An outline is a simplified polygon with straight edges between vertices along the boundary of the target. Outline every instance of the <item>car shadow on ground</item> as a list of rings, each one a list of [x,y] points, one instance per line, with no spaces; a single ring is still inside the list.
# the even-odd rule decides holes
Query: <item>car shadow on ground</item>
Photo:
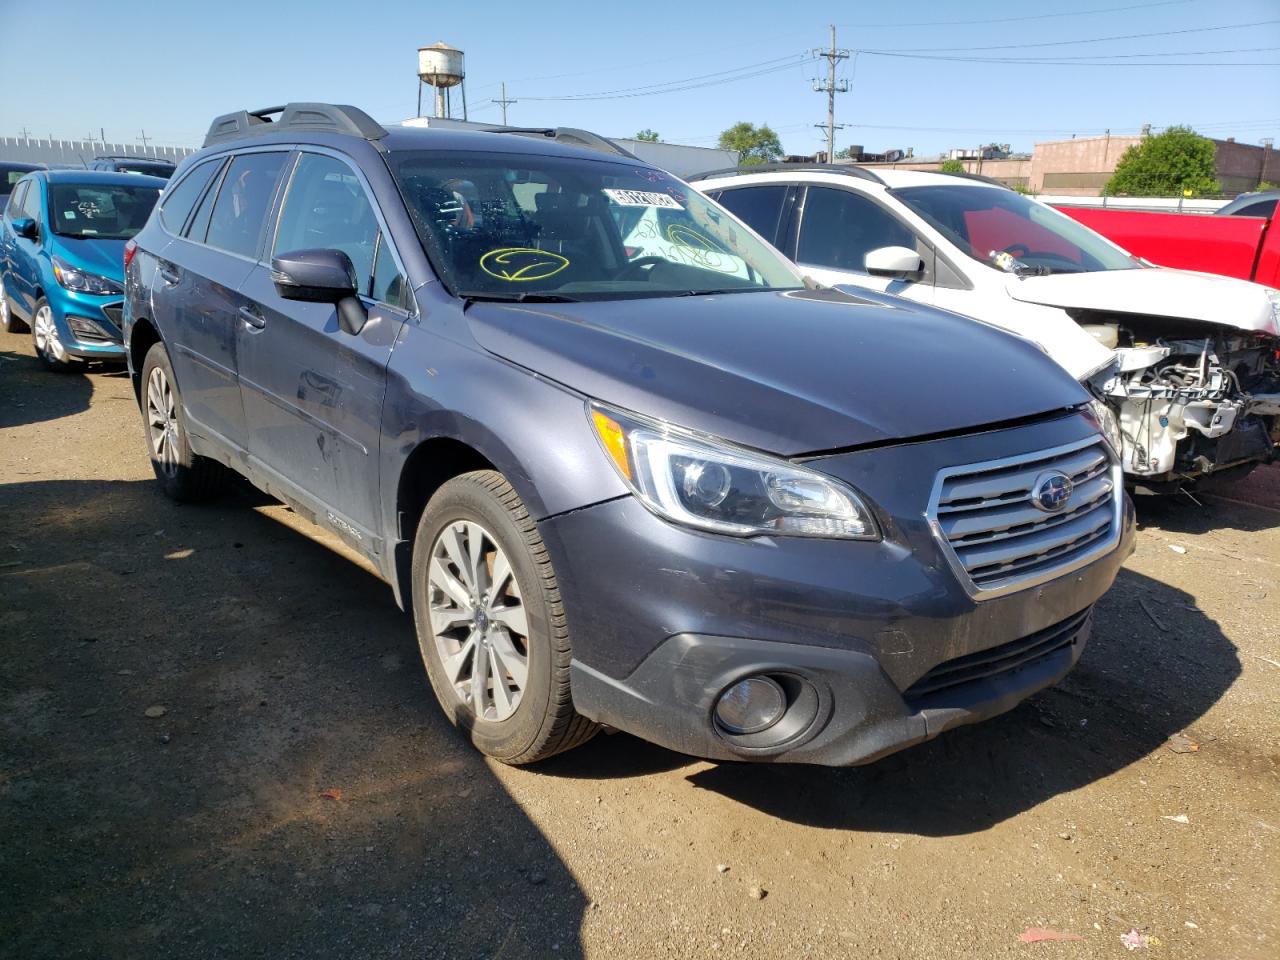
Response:
[[[39,360],[29,354],[4,348],[4,339],[0,339],[0,428],[9,428],[56,419],[81,412],[88,408],[93,394],[93,383],[82,369],[59,374],[46,370]],[[47,389],[49,378],[56,378],[57,389]],[[1,338],[11,338],[19,335],[0,333]]]
[[[152,482],[48,481],[0,485],[0,837],[0,939],[8,956],[43,957],[578,957],[585,896],[550,844],[476,753],[446,724],[425,682],[409,617],[397,610],[386,585],[325,546],[264,514],[260,500],[235,492],[211,506],[179,507],[162,498]]]
[[[1244,478],[1194,494],[1194,499],[1183,494],[1166,496],[1141,496],[1135,498],[1139,526],[1175,533],[1199,535],[1214,531],[1233,530],[1255,532],[1280,526],[1280,464],[1258,466]]]
[[[1130,570],[1122,570],[1114,587],[1098,604],[1093,636],[1075,670],[1062,683],[1029,699],[1011,712],[980,725],[955,729],[929,742],[864,767],[838,769],[720,765],[691,773],[690,782],[787,820],[825,828],[941,836],[960,835],[984,830],[1056,796],[1110,776],[1159,748],[1174,735],[1191,728],[1228,689],[1241,670],[1236,650],[1214,621],[1197,609],[1192,596]]]

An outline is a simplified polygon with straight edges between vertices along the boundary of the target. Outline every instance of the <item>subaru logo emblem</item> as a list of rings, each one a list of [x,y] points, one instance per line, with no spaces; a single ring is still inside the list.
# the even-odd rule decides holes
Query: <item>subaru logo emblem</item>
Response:
[[[1073,492],[1073,482],[1069,477],[1059,471],[1049,471],[1037,476],[1031,491],[1031,500],[1036,507],[1043,511],[1051,513],[1060,511],[1066,506]]]

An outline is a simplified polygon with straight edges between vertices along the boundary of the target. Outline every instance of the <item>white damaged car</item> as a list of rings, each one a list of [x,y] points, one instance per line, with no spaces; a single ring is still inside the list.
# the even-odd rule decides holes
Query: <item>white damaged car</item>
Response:
[[[1043,203],[983,178],[900,170],[873,171],[851,166],[774,165],[703,175],[692,184],[731,210],[819,282],[888,293],[962,313],[1033,340],[1096,395],[1103,422],[1122,453],[1127,477],[1141,490],[1166,491],[1193,486],[1209,476],[1237,476],[1280,455],[1280,291],[1246,281],[1153,266]]]

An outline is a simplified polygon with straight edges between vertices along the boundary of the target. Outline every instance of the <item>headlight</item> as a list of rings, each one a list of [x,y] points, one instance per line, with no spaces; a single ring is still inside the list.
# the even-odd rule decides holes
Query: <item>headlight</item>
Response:
[[[1089,407],[1098,426],[1100,431],[1108,442],[1118,457],[1123,457],[1123,438],[1118,418],[1114,411],[1102,401],[1096,399],[1089,402]]]
[[[118,295],[123,293],[123,287],[118,282],[102,276],[81,271],[57,257],[52,257],[55,276],[60,285],[71,291],[96,295]]]
[[[588,412],[602,446],[628,486],[647,508],[673,522],[719,533],[743,537],[773,535],[872,540],[880,537],[874,518],[862,499],[849,487],[818,472],[657,421],[589,404]]]

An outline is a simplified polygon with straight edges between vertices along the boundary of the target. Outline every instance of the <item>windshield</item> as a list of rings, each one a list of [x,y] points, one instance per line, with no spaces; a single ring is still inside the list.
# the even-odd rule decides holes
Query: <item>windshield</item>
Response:
[[[80,184],[50,183],[50,221],[54,233],[74,238],[97,239],[129,239],[139,232],[147,220],[160,195],[159,188],[152,186],[131,186],[111,184]]]
[[[802,278],[781,256],[754,237],[721,208],[674,177],[641,164],[517,154],[407,152],[390,156],[393,170],[425,248],[447,285],[462,296],[496,299],[607,299],[802,288]]]
[[[1013,191],[987,187],[949,184],[895,189],[893,193],[967,255],[994,268],[1021,275],[1089,272],[1138,268],[1142,265],[1069,217]]]

